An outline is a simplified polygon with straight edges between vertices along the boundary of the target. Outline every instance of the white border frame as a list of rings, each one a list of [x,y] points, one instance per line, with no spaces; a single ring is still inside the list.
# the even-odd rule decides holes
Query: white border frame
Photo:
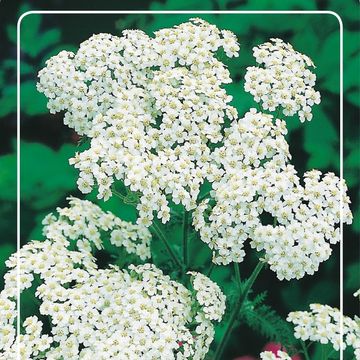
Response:
[[[17,309],[18,313],[17,320],[17,334],[20,334],[20,258],[19,254],[20,244],[20,104],[20,40],[21,22],[27,16],[34,14],[142,14],[146,15],[151,14],[187,14],[191,15],[212,14],[278,14],[283,15],[290,14],[304,14],[313,15],[317,14],[334,16],[339,21],[340,35],[340,129],[340,178],[343,179],[343,23],[341,18],[336,12],[319,10],[317,11],[279,11],[275,10],[271,11],[254,10],[248,11],[226,11],[210,11],[183,10],[179,11],[151,11],[141,10],[137,11],[115,10],[84,11],[78,10],[36,10],[26,12],[19,17],[17,24],[17,148],[17,242],[17,249],[18,253],[17,264]],[[344,191],[342,181],[340,184],[340,275],[340,311],[343,315],[343,225],[342,221],[343,217],[343,193]],[[343,343],[343,317],[341,316],[340,327],[341,347]],[[20,360],[20,341],[17,347],[17,359]],[[343,351],[340,349],[340,360],[343,360]]]

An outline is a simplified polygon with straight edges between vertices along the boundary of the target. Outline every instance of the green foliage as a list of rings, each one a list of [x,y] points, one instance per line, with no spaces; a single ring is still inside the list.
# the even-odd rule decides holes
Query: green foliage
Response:
[[[4,286],[3,285],[3,277],[6,271],[5,261],[10,257],[10,255],[14,253],[16,249],[16,247],[12,244],[6,244],[6,243],[0,246],[0,287]]]
[[[36,90],[37,73],[44,65],[46,60],[53,55],[66,48],[72,50],[70,46],[59,45],[61,40],[61,31],[57,28],[52,28],[45,31],[42,24],[42,15],[36,14],[31,14],[26,16],[22,19],[20,33],[20,44],[21,52],[20,75],[26,77],[22,79],[20,91],[21,104],[21,111],[30,116],[48,113],[46,106],[46,98]],[[5,58],[0,64],[0,85],[7,83],[0,92],[0,117],[3,117],[16,111],[16,73],[17,63],[15,59],[11,58]],[[6,29],[7,36],[14,48],[17,43],[17,32],[15,24],[7,24]],[[29,7],[25,5],[19,9],[19,15],[29,10]]]
[[[0,188],[6,190],[0,192],[0,200],[11,200],[16,201],[16,154],[8,154],[0,157]]]
[[[345,273],[345,279],[344,284],[345,288],[353,292],[357,291],[359,289],[360,279],[360,263],[357,261],[347,265]]]
[[[256,332],[260,334],[268,340],[280,343],[287,348],[292,348],[297,342],[293,334],[293,330],[290,324],[270,306],[263,304],[266,297],[266,293],[262,293],[256,297],[253,301],[248,301],[240,314],[240,319]]]
[[[21,200],[27,202],[34,209],[41,209],[49,207],[65,197],[67,193],[75,190],[77,177],[76,170],[68,164],[68,159],[74,155],[76,149],[75,145],[64,144],[57,152],[42,144],[22,142],[20,154],[21,170],[20,174],[21,192]]]

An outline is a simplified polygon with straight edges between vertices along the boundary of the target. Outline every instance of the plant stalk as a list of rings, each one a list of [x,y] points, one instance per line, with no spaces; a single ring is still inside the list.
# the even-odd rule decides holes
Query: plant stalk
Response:
[[[157,236],[164,244],[169,254],[173,260],[177,265],[182,272],[184,268],[184,266],[183,265],[178,258],[178,257],[174,252],[171,247],[164,233],[163,233],[156,220],[154,219],[151,227],[154,231]]]
[[[215,265],[212,261],[209,269],[207,273],[207,277],[211,277],[210,276],[214,268]]]
[[[241,277],[240,273],[239,264],[234,262],[235,276],[236,280],[239,285],[241,284]]]
[[[184,209],[183,222],[183,255],[184,271],[186,271],[188,264],[188,230],[189,212],[185,210]]]
[[[235,322],[240,311],[246,299],[248,294],[264,265],[263,261],[259,261],[249,278],[246,280],[244,288],[238,299],[232,312],[224,334],[217,348],[214,356],[214,360],[221,360],[223,352],[227,344],[232,332]]]
[[[306,360],[310,360],[310,359],[307,348],[306,347],[304,341],[301,340],[300,342],[303,350],[304,355]]]

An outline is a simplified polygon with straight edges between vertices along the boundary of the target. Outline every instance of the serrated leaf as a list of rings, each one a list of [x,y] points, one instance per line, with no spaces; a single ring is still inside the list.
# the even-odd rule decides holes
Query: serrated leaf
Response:
[[[256,307],[247,307],[241,314],[242,319],[247,323],[247,325],[268,339],[268,340],[273,341],[280,343],[286,347],[290,346],[296,343],[297,341],[294,337],[292,328],[288,322],[287,322],[279,315],[270,306],[266,305],[261,305]]]

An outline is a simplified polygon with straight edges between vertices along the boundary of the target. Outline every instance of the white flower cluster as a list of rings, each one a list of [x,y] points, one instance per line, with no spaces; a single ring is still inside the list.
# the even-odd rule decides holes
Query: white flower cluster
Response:
[[[225,119],[234,119],[237,115],[236,110],[229,105],[231,98],[221,86],[231,82],[228,69],[216,57],[216,53],[221,47],[229,57],[238,55],[239,47],[235,35],[228,31],[222,31],[199,18],[175,27],[158,31],[153,38],[138,30],[124,31],[122,38],[106,34],[95,35],[80,45],[80,49],[76,54],[63,52],[49,60],[46,66],[39,74],[38,90],[49,98],[48,106],[52,112],[67,111],[63,122],[91,139],[90,148],[71,159],[71,163],[81,171],[77,186],[84,193],[88,193],[97,185],[99,198],[108,199],[112,194],[112,183],[120,178],[131,191],[140,192],[139,223],[150,226],[155,212],[164,223],[169,220],[170,212],[167,195],[177,204],[182,203],[187,210],[195,208],[200,186],[212,172],[209,143],[218,143],[223,139],[221,130]]]
[[[231,262],[241,262],[245,254],[243,247],[246,240],[251,239],[251,246],[259,251],[265,251],[264,257],[280,280],[285,279],[300,278],[306,274],[313,274],[321,263],[329,258],[331,251],[330,245],[339,241],[340,205],[340,187],[343,186],[343,221],[351,224],[352,218],[345,183],[331,173],[326,174],[321,178],[321,172],[315,170],[305,173],[303,186],[293,166],[286,164],[290,158],[285,137],[286,129],[283,121],[278,120],[273,124],[271,115],[265,115],[253,109],[230,127],[225,137],[224,146],[214,152],[215,159],[221,165],[222,175],[213,182],[213,200],[205,199],[195,211],[193,224],[200,233],[201,238],[213,251],[213,262],[220,264],[227,264]],[[262,225],[266,215],[277,222],[271,225]]]
[[[133,224],[122,220],[114,215],[110,212],[103,212],[100,207],[86,200],[82,200],[72,197],[68,197],[70,207],[60,208],[57,209],[58,215],[50,214],[46,216],[42,223],[44,224],[43,233],[46,238],[63,244],[67,246],[71,240],[77,239],[76,244],[77,248],[87,253],[90,253],[92,244],[99,250],[103,248],[103,239],[108,238],[111,244],[120,247],[124,247],[127,253],[138,255],[142,261],[151,258],[150,248],[151,234],[145,226]]]
[[[225,65],[216,59],[217,52],[221,47],[229,57],[237,54],[239,47],[232,32],[222,31],[200,19],[194,19],[178,26],[156,32],[153,38],[138,30],[124,31],[121,38],[105,34],[95,35],[83,43],[76,54],[61,53],[49,61],[46,68],[40,71],[38,89],[49,98],[49,107],[54,111],[66,110],[65,123],[91,139],[91,147],[70,160],[80,171],[78,186],[84,194],[97,187],[99,197],[106,199],[112,195],[115,180],[120,180],[140,198],[137,207],[139,213],[138,224],[150,226],[155,215],[165,223],[170,219],[169,201],[184,205],[186,211],[194,210],[193,224],[203,240],[213,251],[213,261],[218,264],[243,261],[244,255],[244,242],[250,238],[252,247],[264,252],[264,258],[280,279],[298,279],[307,274],[313,274],[331,254],[330,244],[339,242],[340,205],[342,199],[344,216],[342,221],[350,223],[352,219],[345,183],[331,173],[323,175],[315,170],[304,174],[304,185],[289,161],[291,157],[285,137],[287,131],[285,122],[252,109],[239,120],[236,111],[229,103],[231,99],[221,85],[232,82]],[[263,68],[248,68],[246,88],[255,92],[255,101],[263,101],[263,107],[272,111],[281,106],[285,115],[299,114],[301,120],[310,117],[308,108],[319,101],[319,94],[314,90],[315,76],[306,68],[313,65],[310,59],[277,38],[269,42],[254,49],[254,55]],[[211,198],[197,204],[200,187],[206,179],[212,184]],[[340,186],[344,188],[344,197],[340,200]],[[225,126],[225,120],[230,120],[230,124]]]
[[[315,67],[310,58],[294,50],[290,44],[285,43],[280,39],[271,39],[271,42],[267,42],[253,49],[253,54],[257,63],[261,66],[253,67],[248,67],[245,77],[245,90],[253,95],[255,101],[262,104],[263,109],[270,111],[281,109],[285,116],[291,116],[297,113],[301,122],[312,119],[311,107],[315,104],[320,104],[320,93],[313,88],[316,80],[316,75],[310,71],[307,67]]]
[[[198,302],[203,308],[205,318],[212,320],[220,321],[225,313],[226,305],[226,298],[217,284],[213,282],[206,276],[200,273],[194,272],[187,272],[192,275],[192,285],[196,293],[196,298]]]
[[[208,199],[203,201],[194,212],[193,224],[200,233],[201,238],[213,251],[213,262],[220,264],[227,264],[231,262],[241,262],[246,252],[242,250],[245,240],[251,236],[254,228],[260,224],[259,214],[264,210],[264,195],[269,191],[268,184],[268,179],[276,174],[277,167],[281,167],[289,156],[288,145],[284,137],[286,130],[285,123],[277,119],[276,126],[272,122],[272,116],[263,114],[251,109],[243,118],[236,122],[226,131],[224,145],[214,151],[213,156],[218,168],[213,180],[212,186],[214,190],[212,195],[216,203]]]
[[[224,310],[221,306],[225,299],[219,288],[206,277],[197,273],[193,273],[193,280],[200,291],[208,291],[213,297],[203,297],[201,304],[192,293],[181,284],[173,281],[152,264],[138,266],[130,265],[128,270],[122,270],[114,266],[108,269],[98,269],[94,258],[82,248],[78,250],[70,250],[72,244],[60,237],[43,241],[34,241],[21,248],[19,254],[14,254],[6,263],[10,270],[5,276],[5,288],[0,294],[0,360],[16,360],[16,350],[19,340],[21,359],[76,360],[105,359],[203,359],[208,351],[214,336],[213,320],[220,321]],[[17,339],[14,324],[16,317],[16,300],[17,294],[16,283],[18,270],[20,272],[21,292],[35,285],[35,295],[41,303],[39,310],[41,315],[49,318],[51,330],[48,334],[43,332],[44,324],[35,316],[30,316],[23,321],[24,332]],[[71,209],[59,209],[60,217],[71,218]],[[71,237],[75,241],[82,238],[82,233]],[[46,233],[53,237],[54,233],[47,229]],[[20,259],[18,268],[16,261]],[[89,224],[93,221],[88,217]]]
[[[328,173],[322,176],[320,171],[314,170],[304,173],[304,186],[299,184],[299,179],[293,171],[278,179],[273,177],[271,187],[279,187],[274,199],[265,201],[265,210],[278,220],[278,226],[262,225],[256,227],[251,244],[259,251],[265,249],[265,260],[270,264],[270,268],[276,272],[279,278],[289,280],[293,278],[299,279],[307,273],[312,275],[318,268],[320,263],[327,260],[331,254],[330,244],[334,244],[340,241],[340,235],[341,185],[344,192],[342,200],[343,214],[342,222],[349,224],[352,222],[352,215],[349,206],[350,201],[346,193],[346,184],[332,173]],[[276,184],[279,179],[281,184]]]
[[[310,304],[310,312],[304,311],[297,311],[289,313],[287,320],[295,325],[295,337],[304,341],[308,340],[325,344],[331,343],[333,347],[336,351],[343,350],[348,346],[354,347],[356,359],[360,360],[360,319],[356,317],[354,320],[347,316],[343,316],[337,308],[333,308],[327,305],[315,304]],[[342,333],[340,324],[341,320],[343,323]]]
[[[0,304],[0,310],[1,314],[0,322],[1,326],[0,333],[0,360],[18,360],[18,350],[20,353],[20,359],[41,359],[40,354],[47,350],[50,346],[52,342],[52,337],[46,334],[42,334],[43,324],[36,316],[27,317],[23,324],[24,334],[21,334],[15,341],[16,335],[16,328],[14,325],[17,313],[15,309],[16,303],[10,300],[1,293]]]
[[[291,360],[291,358],[287,353],[280,350],[278,350],[276,354],[270,351],[265,351],[260,354],[260,356],[261,360],[275,360],[279,359],[284,360]]]

